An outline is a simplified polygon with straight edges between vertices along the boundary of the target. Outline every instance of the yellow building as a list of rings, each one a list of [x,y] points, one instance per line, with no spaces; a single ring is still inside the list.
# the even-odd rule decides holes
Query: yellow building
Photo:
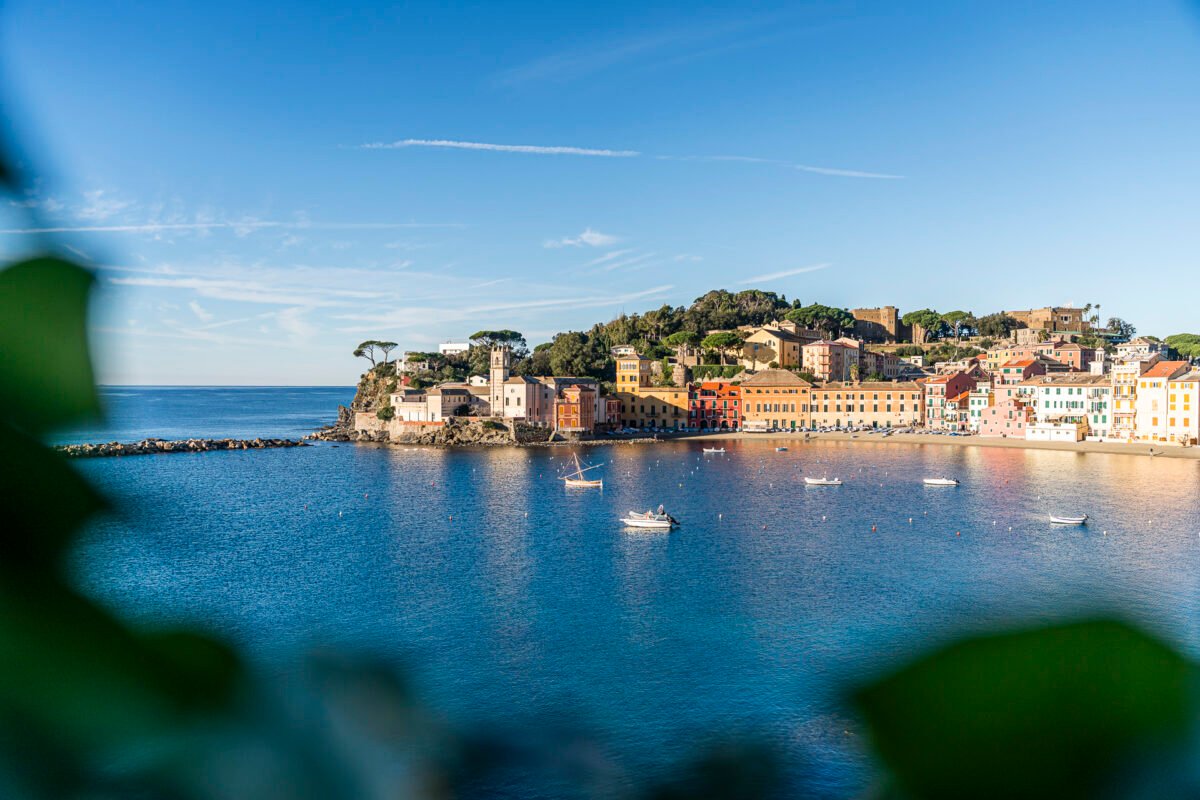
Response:
[[[622,427],[637,428],[661,428],[674,429],[686,426],[688,417],[688,393],[687,388],[651,386],[651,361],[630,349],[622,348],[616,356],[616,385],[614,394],[620,405],[619,422]]]
[[[799,366],[801,359],[801,348],[804,342],[796,333],[776,327],[765,326],[754,329],[746,338],[739,362],[748,369],[758,370],[773,364],[777,367],[785,367]]]
[[[881,428],[892,428],[923,424],[922,387],[914,382],[873,382],[851,383],[831,382],[812,390],[811,428],[858,426]]]
[[[808,428],[812,385],[788,370],[778,369],[766,369],[741,382],[743,431],[780,429],[792,430]]]

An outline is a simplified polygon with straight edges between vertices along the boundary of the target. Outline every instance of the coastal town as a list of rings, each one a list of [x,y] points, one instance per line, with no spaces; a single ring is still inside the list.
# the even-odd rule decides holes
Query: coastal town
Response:
[[[465,419],[541,433],[547,439],[572,441],[621,436],[725,432],[762,433],[858,431],[919,433],[1039,442],[1097,442],[1191,447],[1200,439],[1200,367],[1195,366],[1195,337],[1136,336],[1131,326],[1116,318],[1101,326],[1097,307],[1055,307],[1002,311],[978,319],[965,311],[940,315],[928,309],[903,314],[895,307],[844,309],[786,303],[770,293],[756,292],[755,303],[777,306],[770,318],[722,329],[680,330],[603,347],[621,325],[641,332],[655,312],[594,327],[589,334],[567,333],[529,353],[515,331],[483,331],[465,341],[442,343],[437,353],[409,352],[393,362],[386,357],[396,343],[365,341],[355,353],[372,359],[373,396],[359,398],[344,420],[359,437],[400,441]],[[460,379],[437,380],[439,365],[444,376],[455,362],[472,373]],[[589,374],[560,374],[574,365]]]

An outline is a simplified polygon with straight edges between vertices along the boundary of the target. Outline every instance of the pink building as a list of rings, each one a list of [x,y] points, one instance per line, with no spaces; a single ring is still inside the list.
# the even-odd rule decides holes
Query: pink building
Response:
[[[1014,397],[1001,399],[997,396],[995,404],[982,409],[979,426],[979,435],[983,437],[1024,439],[1026,426],[1034,419],[1034,412],[1031,406],[1022,399]]]
[[[976,385],[976,378],[961,372],[948,375],[938,375],[927,380],[923,385],[924,391],[925,423],[927,428],[938,430],[948,429],[946,422],[946,409],[947,401],[953,398],[958,398],[964,393],[969,393]],[[957,412],[954,419],[957,426]]]

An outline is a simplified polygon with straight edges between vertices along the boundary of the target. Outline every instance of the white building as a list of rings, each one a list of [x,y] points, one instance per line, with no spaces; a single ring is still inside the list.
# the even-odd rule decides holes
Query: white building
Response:
[[[1050,420],[1043,422],[1033,422],[1026,426],[1026,439],[1032,441],[1067,442],[1075,442],[1082,441],[1087,435],[1088,431],[1086,419],[1070,418],[1055,420]]]
[[[439,344],[438,350],[440,354],[447,356],[460,355],[468,352],[471,346],[469,342],[454,342],[452,341]]]
[[[1161,343],[1142,337],[1138,337],[1127,342],[1116,345],[1116,358],[1120,361],[1129,361],[1144,358],[1151,355],[1162,354],[1163,348]]]

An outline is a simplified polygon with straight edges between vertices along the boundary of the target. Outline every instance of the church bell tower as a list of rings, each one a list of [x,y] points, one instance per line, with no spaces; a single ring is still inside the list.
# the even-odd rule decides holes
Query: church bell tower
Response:
[[[508,378],[510,373],[511,349],[506,345],[492,347],[490,353],[489,399],[491,408],[490,412],[492,416],[504,416],[503,402],[504,396],[504,383]]]

